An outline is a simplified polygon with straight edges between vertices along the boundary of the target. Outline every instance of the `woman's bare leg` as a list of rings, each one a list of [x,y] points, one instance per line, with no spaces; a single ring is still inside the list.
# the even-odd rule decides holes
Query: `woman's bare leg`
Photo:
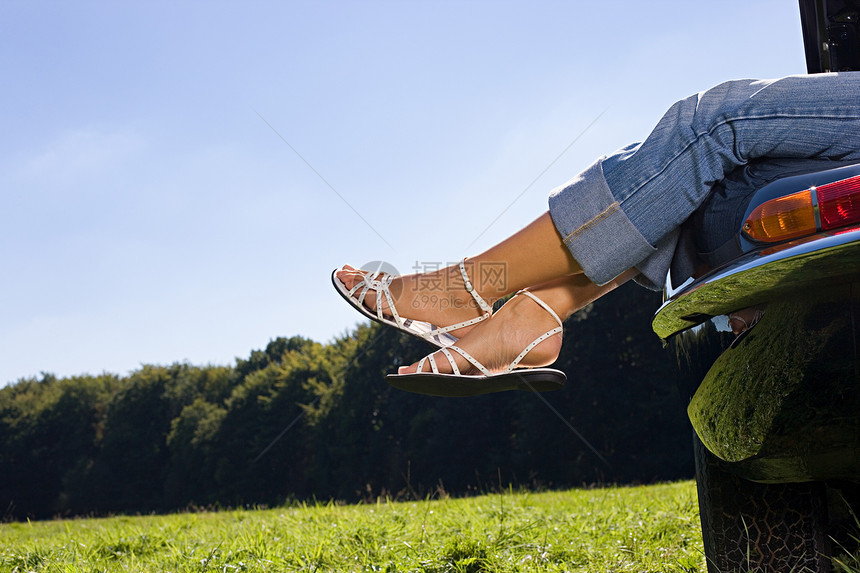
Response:
[[[544,309],[528,297],[516,295],[494,314],[492,318],[474,326],[471,331],[458,341],[457,345],[479,361],[491,371],[502,371],[536,338],[558,326],[554,318]],[[635,270],[630,270],[605,285],[595,285],[581,273],[552,281],[528,290],[546,303],[564,320],[573,313],[618,287],[637,274]],[[521,362],[520,366],[537,367],[549,365],[557,359],[561,348],[562,338],[560,333],[545,340],[532,349]],[[457,353],[452,353],[462,373],[471,373],[476,369]],[[435,358],[440,372],[449,374],[452,370],[448,362],[440,353]],[[399,369],[400,375],[417,372],[417,363]],[[425,362],[424,371],[430,371],[430,364]]]
[[[548,212],[546,212],[533,222],[515,234],[480,254],[467,260],[477,265],[484,265],[500,264],[506,266],[505,285],[479,283],[479,287],[489,290],[503,285],[506,295],[521,289],[544,284],[559,278],[581,273],[581,269],[564,244]]]
[[[466,270],[476,291],[491,304],[496,300],[520,289],[548,283],[556,279],[581,273],[581,268],[566,249],[548,211],[526,227],[483,253],[465,260]],[[428,273],[405,275],[394,280],[390,287],[398,312],[401,316],[444,326],[473,318],[483,313],[466,290],[457,264],[446,268]],[[349,266],[336,275],[349,288],[358,283],[365,274]],[[373,310],[376,302],[373,294],[369,292],[364,303]],[[461,337],[470,329],[462,329],[453,333]]]

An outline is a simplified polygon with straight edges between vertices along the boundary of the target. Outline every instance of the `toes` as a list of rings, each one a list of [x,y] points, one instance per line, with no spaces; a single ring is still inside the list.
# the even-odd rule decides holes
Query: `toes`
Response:
[[[348,265],[344,265],[340,270],[335,273],[335,277],[342,283],[347,290],[351,290],[357,285],[366,279],[367,272],[360,269],[356,269]],[[376,299],[374,290],[370,289],[366,294],[363,302],[364,306],[371,310],[375,310],[375,303]],[[360,288],[356,293],[352,297],[357,299],[361,292]]]
[[[412,374],[417,373],[418,369],[418,364],[417,362],[407,366],[400,366],[398,369],[398,374],[402,375],[405,374]]]
[[[436,364],[436,368],[440,374],[453,374],[454,371],[449,361],[441,349],[431,354]],[[398,367],[398,374],[412,374],[419,373],[419,361],[407,366],[402,366]],[[420,370],[421,373],[433,373],[433,369],[432,364],[428,356]],[[457,364],[462,375],[468,373],[470,364]],[[460,361],[456,353],[452,353],[456,362]]]
[[[336,272],[335,276],[343,283],[346,288],[350,289],[364,278],[364,274],[359,270],[349,265],[344,265],[341,269]]]
[[[400,366],[398,369],[398,374],[414,374],[419,372],[418,366],[420,361],[412,364],[408,366]],[[431,373],[432,369],[429,358],[425,360],[420,372]],[[441,351],[438,351],[433,353],[435,360]],[[444,369],[440,369],[440,372],[444,372]],[[439,366],[438,359],[437,360],[437,366]]]

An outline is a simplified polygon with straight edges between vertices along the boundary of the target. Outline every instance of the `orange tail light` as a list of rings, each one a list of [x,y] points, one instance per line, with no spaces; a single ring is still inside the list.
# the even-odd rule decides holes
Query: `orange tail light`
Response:
[[[814,233],[816,228],[814,205],[811,190],[807,190],[767,201],[754,209],[744,224],[744,231],[754,240],[766,242],[772,242],[783,241]]]

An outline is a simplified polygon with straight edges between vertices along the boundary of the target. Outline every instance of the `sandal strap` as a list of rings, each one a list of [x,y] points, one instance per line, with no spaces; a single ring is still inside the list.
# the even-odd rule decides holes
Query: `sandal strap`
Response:
[[[466,271],[465,264],[465,257],[459,264],[459,269],[464,282],[465,290],[470,294],[481,309],[486,313],[492,313],[492,306],[485,301],[474,288]]]
[[[472,297],[483,312],[481,316],[455,324],[444,327],[437,327],[434,332],[436,334],[442,334],[476,324],[485,320],[492,315],[492,306],[487,303],[474,288],[465,267],[465,259],[459,263],[459,269],[464,282],[464,288]]]
[[[431,368],[431,372],[435,374],[439,373],[438,365],[434,357],[435,352],[424,357],[418,362],[417,373],[423,372],[423,367],[426,362],[429,362]],[[443,347],[438,352],[442,352],[449,362],[454,374],[459,376],[461,373],[452,354],[447,350],[449,349]]]
[[[523,290],[516,293],[525,295],[533,300],[543,308],[558,322],[559,326],[548,331],[534,340],[512,361],[505,371],[506,374],[515,369],[519,363],[532,349],[545,340],[556,334],[563,332],[563,322],[555,311],[551,307],[538,297],[529,291]]]
[[[556,312],[546,303],[538,297],[531,292],[527,290],[518,291],[517,295],[521,294],[525,295],[533,300],[543,308],[558,322],[559,326],[563,326],[563,322]]]
[[[390,293],[389,286],[395,277],[387,273],[379,271],[374,271],[369,273],[348,292],[351,297],[357,290],[362,289],[357,299],[360,305],[364,305],[364,300],[368,291],[373,290],[377,293],[377,299],[376,310],[377,318],[381,321],[384,317],[380,300],[384,296],[389,310],[395,322],[399,328],[403,328],[405,322],[397,311],[392,297]]]
[[[448,360],[450,364],[455,375],[460,375],[461,373],[453,357],[450,352],[447,348],[442,348],[441,350]]]
[[[491,376],[491,372],[486,367],[464,350],[455,345],[452,345],[446,348],[456,351],[474,366],[482,372],[486,376]],[[449,360],[453,363],[453,359],[449,356]]]
[[[555,334],[563,332],[563,327],[559,326],[545,333],[537,338],[522,351],[511,363],[506,369],[504,373],[508,373],[514,370],[519,363],[528,353],[532,349],[542,342]]]
[[[432,372],[435,373],[439,373],[438,369],[437,364],[432,353],[428,356],[428,357]]]
[[[488,312],[478,317],[446,327],[436,327],[429,333],[427,337],[440,335],[475,324],[487,319],[490,315]]]
[[[380,281],[380,290],[384,295],[389,309],[396,323],[399,327],[403,327],[403,321],[396,309],[392,295],[391,297],[389,286],[394,278],[391,274],[383,273],[383,277]],[[377,302],[376,307],[378,318],[382,319],[383,315],[382,310],[382,305]]]

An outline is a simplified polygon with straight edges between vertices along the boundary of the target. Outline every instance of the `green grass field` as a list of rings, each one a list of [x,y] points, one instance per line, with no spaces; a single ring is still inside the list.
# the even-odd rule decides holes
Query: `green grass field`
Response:
[[[279,571],[385,571],[470,572],[485,571],[680,572],[705,571],[694,483],[686,482],[663,485],[537,493],[510,492],[470,498],[354,505],[320,504],[267,509],[19,523],[0,524],[0,570],[13,572],[156,571],[194,572]]]

